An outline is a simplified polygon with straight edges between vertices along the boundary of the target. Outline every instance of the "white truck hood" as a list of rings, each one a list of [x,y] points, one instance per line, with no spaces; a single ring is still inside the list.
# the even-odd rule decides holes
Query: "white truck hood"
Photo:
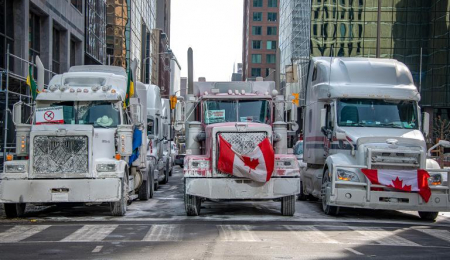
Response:
[[[345,132],[348,138],[350,138],[353,143],[357,143],[359,145],[365,143],[386,142],[387,139],[397,139],[401,143],[423,146],[425,142],[423,135],[419,130],[411,129],[384,128],[364,127],[341,127],[340,130]]]

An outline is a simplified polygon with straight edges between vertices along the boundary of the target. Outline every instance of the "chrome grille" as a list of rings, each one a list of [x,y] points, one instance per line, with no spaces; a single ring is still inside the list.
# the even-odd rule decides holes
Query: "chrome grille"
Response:
[[[67,136],[63,137],[49,136],[36,136],[33,141],[33,169],[35,174],[67,174],[88,173],[88,136]]]
[[[233,149],[240,154],[246,154],[254,150],[258,144],[262,142],[267,136],[267,132],[221,132],[220,135],[229,143],[230,143]]]

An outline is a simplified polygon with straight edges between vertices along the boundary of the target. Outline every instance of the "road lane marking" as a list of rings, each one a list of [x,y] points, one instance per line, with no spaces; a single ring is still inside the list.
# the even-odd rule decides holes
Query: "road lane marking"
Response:
[[[294,233],[297,239],[302,242],[307,243],[331,243],[335,244],[339,243],[339,242],[331,238],[324,233],[313,226],[302,226],[288,225],[284,225],[284,227]]]
[[[15,226],[8,230],[2,233],[0,233],[0,243],[9,243],[18,242],[34,235],[50,227],[50,225],[37,225],[33,226],[27,225],[22,225],[18,226]]]
[[[252,242],[261,241],[261,239],[254,233],[256,232],[251,231],[251,227],[248,225],[218,225],[219,229],[219,240],[222,241],[233,241],[248,242]]]
[[[364,254],[351,248],[344,248],[347,250],[357,255],[364,255]]]
[[[65,238],[60,241],[62,242],[82,242],[101,241],[105,238],[119,226],[117,225],[86,225],[84,226]]]
[[[185,226],[184,225],[174,224],[163,224],[159,225],[153,225],[142,240],[143,241],[182,241],[182,237],[184,230]]]
[[[103,247],[104,246],[96,246],[92,251],[92,253],[97,253],[101,251]]]
[[[364,236],[364,240],[368,240],[376,243],[381,245],[394,246],[414,246],[420,247],[422,246],[414,242],[408,240],[402,237],[395,235],[396,232],[392,230],[391,231],[387,231],[380,228],[357,227],[348,227]]]
[[[447,242],[450,242],[450,232],[446,230],[430,229],[413,229],[419,231],[426,234],[445,241]]]

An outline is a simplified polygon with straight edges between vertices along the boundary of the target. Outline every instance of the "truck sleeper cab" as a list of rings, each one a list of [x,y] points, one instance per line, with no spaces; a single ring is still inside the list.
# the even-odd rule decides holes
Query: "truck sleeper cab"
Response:
[[[427,158],[425,138],[420,129],[428,133],[427,127],[421,127],[420,108],[418,104],[420,96],[413,83],[411,74],[405,65],[395,60],[356,58],[332,58],[314,58],[311,62],[306,93],[306,105],[304,121],[305,129],[304,155],[303,160],[308,164],[301,171],[302,192],[299,197],[304,198],[309,195],[322,199],[322,208],[326,214],[338,214],[340,207],[418,211],[420,216],[425,219],[435,219],[438,211],[448,211],[450,207],[448,181],[448,170],[440,169],[437,163]],[[418,192],[407,192],[397,189],[394,182],[391,187],[372,183],[363,172],[363,169],[375,170],[379,174],[404,174],[415,177],[420,169],[426,170],[430,176],[428,180],[432,195],[427,203]]]
[[[196,82],[194,88],[198,96],[191,106],[196,107],[194,111],[187,109],[186,114],[193,113],[196,121],[189,121],[186,139],[186,154],[184,162],[185,207],[187,215],[199,215],[202,201],[207,199],[222,200],[264,200],[281,199],[281,211],[283,215],[293,215],[295,211],[295,197],[299,192],[299,171],[295,156],[287,154],[286,142],[280,140],[286,137],[286,122],[273,122],[274,98],[268,93],[273,91],[273,82],[249,82],[237,84],[232,82]],[[221,137],[229,143],[236,154],[244,155],[254,151],[259,144],[267,137],[275,149],[274,159],[274,169],[269,182],[259,182],[246,177],[238,177],[237,172],[226,173],[219,170],[218,163],[220,155],[219,141]]]

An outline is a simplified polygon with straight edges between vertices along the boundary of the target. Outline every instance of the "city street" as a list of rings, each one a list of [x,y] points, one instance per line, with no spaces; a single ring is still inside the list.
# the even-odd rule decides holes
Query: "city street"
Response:
[[[206,202],[202,204],[201,215],[197,217],[185,217],[182,196],[182,171],[177,167],[168,184],[160,186],[154,198],[146,202],[135,201],[129,206],[126,217],[111,217],[109,207],[96,205],[65,207],[27,207],[28,212],[23,219],[5,219],[2,211],[0,223],[0,259],[24,259],[28,258],[49,259],[121,259],[125,258],[142,259],[319,259],[342,258],[364,258],[368,257],[402,259],[443,258],[450,254],[450,214],[441,214],[435,223],[421,221],[416,213],[362,210],[342,210],[342,214],[336,218],[324,215],[317,201],[296,202],[297,211],[294,217],[284,217],[279,214],[280,202]]]

